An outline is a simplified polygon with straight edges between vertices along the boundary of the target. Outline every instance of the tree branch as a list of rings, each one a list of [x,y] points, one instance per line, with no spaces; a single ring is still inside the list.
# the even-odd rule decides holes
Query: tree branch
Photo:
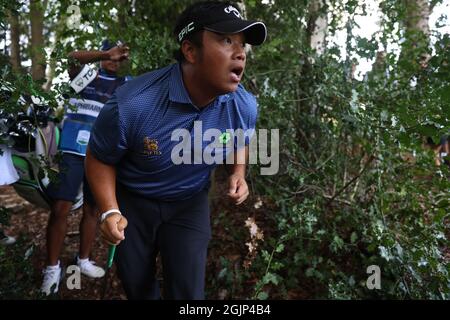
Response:
[[[361,176],[375,158],[376,157],[372,155],[368,160],[365,165],[363,169],[361,169],[359,173],[349,181],[337,192],[334,195],[327,203],[326,206],[329,206],[335,199],[338,196],[354,182],[359,178],[361,177]]]

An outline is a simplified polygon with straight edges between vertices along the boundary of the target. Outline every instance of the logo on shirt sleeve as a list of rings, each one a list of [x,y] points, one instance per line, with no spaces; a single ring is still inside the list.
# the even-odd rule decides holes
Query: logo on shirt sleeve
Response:
[[[76,142],[81,145],[87,145],[89,141],[90,136],[90,132],[86,130],[80,130],[77,135]]]
[[[150,137],[144,137],[143,142],[143,154],[148,155],[161,155],[161,152],[159,151],[158,140],[149,138]]]

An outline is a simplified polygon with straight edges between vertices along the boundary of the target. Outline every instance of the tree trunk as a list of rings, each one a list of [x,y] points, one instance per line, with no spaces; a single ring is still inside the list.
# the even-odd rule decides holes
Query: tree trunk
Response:
[[[246,9],[245,2],[242,0],[236,2],[237,8],[240,12],[242,16],[242,18],[246,19]]]
[[[53,58],[54,59],[50,59],[47,70],[47,76],[46,78],[47,80],[44,86],[44,91],[49,91],[51,87],[53,80],[55,76],[55,72],[57,63],[57,60]],[[55,29],[54,36],[54,41],[51,45],[51,50],[54,51],[56,47],[56,45],[60,39],[60,30],[61,28],[60,23],[62,22],[57,22],[57,25]]]
[[[236,2],[237,9],[239,10],[243,19],[246,19],[247,17],[247,15],[245,3],[243,0]],[[246,46],[245,51],[247,55],[250,55],[251,53],[251,46],[247,45]]]
[[[412,1],[408,0],[406,5],[407,13],[407,18],[405,23],[407,31],[411,31],[415,32],[419,31],[428,37],[430,33],[429,24],[430,8],[427,0],[416,0]]]
[[[41,80],[45,78],[45,69],[46,65],[44,48],[43,27],[44,15],[44,11],[46,1],[43,3],[37,0],[30,0],[30,10],[31,32],[31,59],[32,61],[31,72],[33,80]]]
[[[131,15],[132,9],[131,11],[131,7],[128,7],[128,0],[119,0],[119,5],[118,20],[119,28],[124,31],[125,31],[126,27],[126,17],[127,15]]]
[[[19,41],[20,37],[20,32],[19,25],[18,14],[13,12],[9,12],[8,18],[9,20],[10,26],[11,46],[10,61],[13,70],[17,72],[20,71],[21,66],[20,49],[20,45]]]
[[[324,9],[325,4],[325,0],[315,0],[310,3],[309,10],[308,33],[309,40],[310,46],[319,55],[323,53],[325,49],[326,43],[326,36],[328,23],[327,19],[327,15]]]
[[[401,53],[400,60],[406,60],[410,62],[414,61],[418,58],[417,53],[418,51],[419,53],[421,67],[425,67],[429,59],[428,48],[430,41],[430,32],[429,25],[430,7],[427,0],[405,0],[406,14],[404,22],[405,40]]]

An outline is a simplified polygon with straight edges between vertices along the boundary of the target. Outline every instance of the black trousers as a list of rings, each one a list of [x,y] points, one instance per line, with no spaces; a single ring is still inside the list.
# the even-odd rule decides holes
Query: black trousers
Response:
[[[156,265],[156,256],[160,253],[163,270],[163,293],[164,299],[182,299],[197,300],[204,299],[205,272],[208,243],[211,237],[211,232],[208,199],[208,190],[203,190],[187,200],[169,202],[156,200],[151,200],[130,192],[118,184],[117,189],[117,196],[121,212],[128,219],[128,225],[125,231],[125,239],[118,245],[116,253],[116,263],[119,277],[122,283],[128,299],[161,299],[159,283],[155,277]]]

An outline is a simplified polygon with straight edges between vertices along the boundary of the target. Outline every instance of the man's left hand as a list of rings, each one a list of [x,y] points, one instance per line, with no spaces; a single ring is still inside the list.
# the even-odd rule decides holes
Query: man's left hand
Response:
[[[229,178],[229,191],[227,195],[234,200],[236,205],[239,205],[246,200],[249,194],[248,186],[243,176],[235,174],[232,174]]]
[[[129,56],[129,52],[130,48],[128,46],[124,45],[119,45],[121,46],[116,46],[108,50],[109,58],[109,60],[116,61],[120,61],[127,60]]]

